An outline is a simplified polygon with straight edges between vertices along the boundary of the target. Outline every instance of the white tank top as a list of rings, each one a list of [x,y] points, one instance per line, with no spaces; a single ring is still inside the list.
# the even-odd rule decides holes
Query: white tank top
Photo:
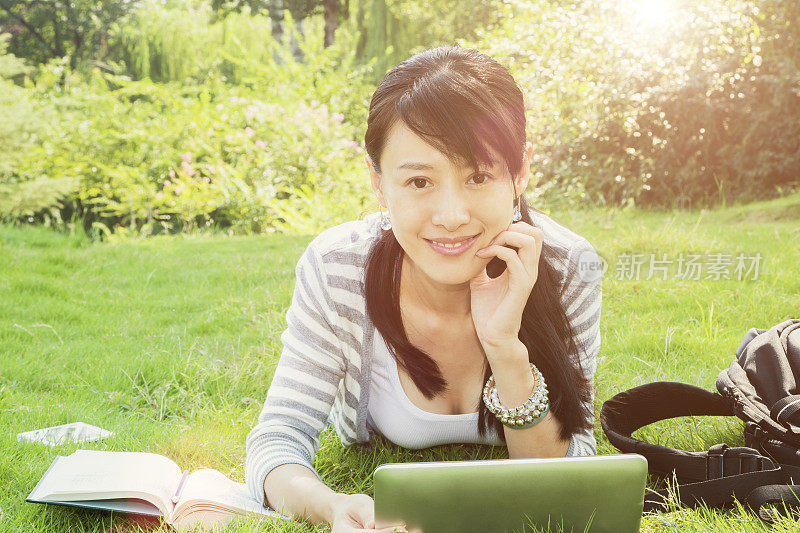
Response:
[[[494,429],[489,429],[484,437],[480,437],[477,430],[478,412],[448,415],[429,412],[417,407],[408,397],[402,387],[399,376],[397,364],[380,332],[376,328],[373,337],[375,345],[373,350],[374,358],[371,367],[370,389],[367,418],[367,424],[395,444],[406,448],[419,449],[442,444],[461,443],[474,443],[498,445],[504,445]]]

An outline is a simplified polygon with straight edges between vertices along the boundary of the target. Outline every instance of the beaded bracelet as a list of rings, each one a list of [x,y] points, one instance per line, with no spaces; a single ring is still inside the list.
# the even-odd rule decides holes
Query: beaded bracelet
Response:
[[[550,407],[546,384],[541,373],[532,362],[530,366],[536,381],[536,386],[530,397],[521,405],[507,410],[501,405],[497,392],[493,375],[486,382],[483,393],[483,401],[487,407],[505,426],[516,429],[522,429],[530,427],[540,422],[544,419]]]

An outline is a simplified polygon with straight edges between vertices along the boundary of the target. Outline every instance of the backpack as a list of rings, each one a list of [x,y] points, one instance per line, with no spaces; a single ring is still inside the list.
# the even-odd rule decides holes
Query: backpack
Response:
[[[800,319],[790,319],[767,329],[750,329],[744,337],[729,368],[721,372],[716,379],[717,393],[685,383],[655,382],[636,387],[616,395],[603,403],[600,416],[601,426],[612,445],[626,453],[638,453],[647,458],[649,473],[662,477],[673,477],[679,485],[672,490],[653,491],[645,495],[644,512],[664,510],[670,493],[683,505],[693,507],[704,504],[710,507],[725,507],[737,500],[749,506],[765,521],[774,522],[777,511],[765,505],[782,503],[784,513],[800,506]],[[721,442],[702,452],[691,452],[648,443],[632,437],[633,432],[656,421],[677,417],[702,415],[736,416],[744,421],[745,447],[731,447]]]

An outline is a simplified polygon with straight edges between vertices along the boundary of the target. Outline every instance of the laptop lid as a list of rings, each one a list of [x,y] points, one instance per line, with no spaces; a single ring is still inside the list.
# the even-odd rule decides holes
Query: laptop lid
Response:
[[[518,459],[383,464],[376,468],[374,475],[375,528],[405,522],[410,533],[488,533],[508,531],[529,532],[540,530],[584,532],[601,532],[625,533],[638,532],[642,515],[647,468],[647,460],[639,454],[614,454],[583,457]]]

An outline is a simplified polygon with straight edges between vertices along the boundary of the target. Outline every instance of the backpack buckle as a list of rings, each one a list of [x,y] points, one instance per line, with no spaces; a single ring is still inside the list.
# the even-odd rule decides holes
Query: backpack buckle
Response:
[[[720,443],[709,448],[707,455],[706,478],[711,479],[721,478],[725,476],[724,460],[725,454],[729,447],[724,443]]]
[[[724,443],[720,443],[709,448],[707,455],[707,464],[706,473],[707,479],[713,479],[776,468],[772,460],[762,455],[758,450],[748,447],[730,447]]]

